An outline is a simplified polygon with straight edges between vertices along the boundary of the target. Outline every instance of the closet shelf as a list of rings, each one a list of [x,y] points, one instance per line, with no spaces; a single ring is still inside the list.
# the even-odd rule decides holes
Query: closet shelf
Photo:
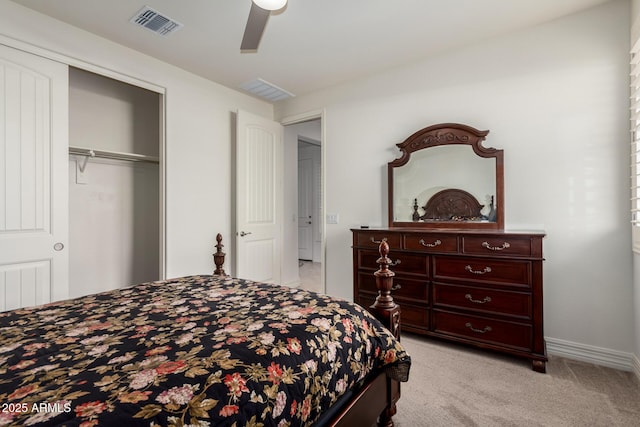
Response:
[[[99,150],[81,147],[77,147],[69,146],[69,154],[76,155],[99,158],[103,158],[139,162],[145,162],[159,164],[159,157],[131,153],[127,153],[111,151]]]

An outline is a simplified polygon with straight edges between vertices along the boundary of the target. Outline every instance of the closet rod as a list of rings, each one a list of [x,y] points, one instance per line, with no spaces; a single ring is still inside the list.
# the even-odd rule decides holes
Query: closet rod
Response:
[[[117,152],[113,151],[98,150],[80,147],[75,147],[69,146],[69,154],[85,156],[89,157],[102,158],[140,162],[159,163],[159,158],[157,157],[138,154]]]

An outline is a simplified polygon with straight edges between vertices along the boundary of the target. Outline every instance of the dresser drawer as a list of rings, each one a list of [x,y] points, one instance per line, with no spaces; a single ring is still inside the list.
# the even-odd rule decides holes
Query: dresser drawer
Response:
[[[377,260],[379,259],[380,255],[377,251],[369,250],[365,250],[357,249],[357,268],[376,270],[379,268],[379,264],[377,264]],[[373,271],[367,274],[373,275]]]
[[[393,283],[395,289],[391,293],[392,297],[400,299],[407,299],[425,303],[428,302],[428,282],[425,280],[421,280],[411,279],[396,275],[394,278]],[[370,272],[358,272],[359,290],[361,291],[370,292],[376,295],[378,291],[376,286],[375,277]]]
[[[522,260],[507,260],[483,258],[438,256],[434,256],[434,270],[433,274],[434,280],[441,280],[446,279],[470,281],[481,283],[500,285],[506,285],[518,287],[525,287],[529,288],[531,285],[531,262]]]
[[[452,336],[465,338],[480,342],[512,347],[521,350],[531,351],[532,347],[532,326],[529,324],[504,321],[481,317],[454,313],[438,310],[434,310],[433,323],[433,328],[434,332]]]
[[[390,266],[389,269],[395,273],[405,273],[423,275],[428,275],[428,257],[421,254],[413,254],[398,252],[390,253],[389,257],[395,265]],[[376,263],[380,256],[378,252],[366,250],[358,250],[358,266],[361,268],[371,268],[377,270],[380,266]]]
[[[401,234],[397,233],[393,233],[386,231],[371,231],[359,231],[355,233],[355,245],[362,247],[370,247],[377,250],[382,240],[385,238],[389,246],[392,254],[394,250],[401,249]]]
[[[412,233],[403,235],[404,240],[404,244],[403,248],[409,250],[416,250],[425,252],[456,253],[458,250],[458,238],[454,235],[435,234],[427,233]]]
[[[531,294],[526,292],[517,292],[493,289],[474,286],[463,286],[437,283],[433,283],[433,300],[434,306],[445,308],[460,308],[488,314],[520,317],[526,319],[531,319],[532,313],[532,301]]]
[[[462,253],[474,255],[507,256],[521,256],[525,257],[540,256],[538,248],[537,250],[536,240],[526,236],[470,236],[466,235],[462,237]]]
[[[420,330],[427,330],[429,327],[429,308],[414,305],[404,302],[398,302],[401,310],[401,328],[410,327],[407,329],[412,329],[416,328]],[[358,298],[356,302],[363,307],[368,309],[375,301],[375,296],[368,294],[361,294]]]

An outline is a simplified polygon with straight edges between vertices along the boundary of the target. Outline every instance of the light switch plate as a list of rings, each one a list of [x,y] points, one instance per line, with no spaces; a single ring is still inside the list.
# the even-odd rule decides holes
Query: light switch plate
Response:
[[[332,214],[327,214],[327,224],[338,224],[339,222],[339,214],[335,213],[330,213]]]

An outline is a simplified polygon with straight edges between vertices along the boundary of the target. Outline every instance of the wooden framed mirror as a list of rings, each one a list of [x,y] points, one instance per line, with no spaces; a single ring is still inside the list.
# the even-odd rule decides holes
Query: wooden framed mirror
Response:
[[[430,126],[419,130],[397,145],[403,155],[388,164],[389,218],[389,227],[472,229],[504,229],[504,179],[503,150],[481,146],[489,131],[482,131],[466,125],[453,123],[445,123]]]

